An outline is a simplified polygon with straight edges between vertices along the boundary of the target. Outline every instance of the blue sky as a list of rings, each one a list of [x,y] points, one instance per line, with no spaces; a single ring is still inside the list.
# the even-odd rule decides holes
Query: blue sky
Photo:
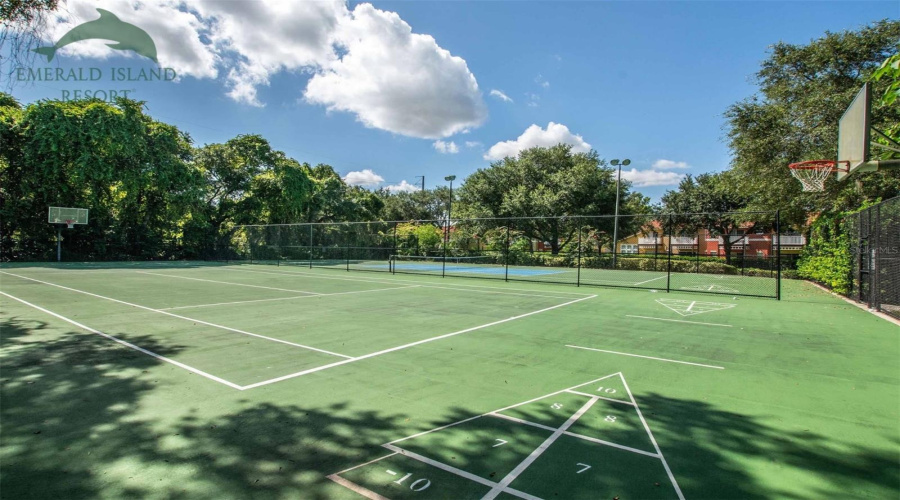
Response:
[[[242,133],[258,133],[298,161],[330,164],[343,175],[372,170],[347,179],[384,179],[377,186],[398,185],[424,175],[430,188],[452,173],[461,178],[504,154],[514,154],[521,147],[559,139],[597,150],[603,159],[630,157],[634,171],[625,174],[640,184],[636,189],[656,199],[683,174],[722,170],[729,165],[722,113],[731,104],[755,93],[752,78],[773,42],[805,43],[827,31],[841,31],[900,14],[897,2],[387,2],[357,3],[295,2],[289,9],[262,3],[198,0],[177,8],[172,1],[72,0],[52,31],[55,40],[74,25],[97,17],[97,5],[146,30],[158,44],[160,65],[178,69],[179,82],[44,82],[16,85],[12,93],[24,102],[59,97],[63,90],[129,88],[134,98],[146,101],[150,115],[188,131],[197,144],[221,142]],[[106,76],[112,67],[153,68],[153,62],[126,52],[111,51],[98,42],[79,42],[64,48],[52,63],[36,62],[36,67],[99,67]]]

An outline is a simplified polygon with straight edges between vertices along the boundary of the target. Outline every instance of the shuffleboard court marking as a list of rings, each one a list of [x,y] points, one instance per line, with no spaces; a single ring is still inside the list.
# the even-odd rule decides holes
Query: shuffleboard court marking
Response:
[[[335,474],[327,476],[327,478],[344,487],[358,494],[371,500],[391,500],[367,489]]]
[[[519,288],[495,287],[483,285],[474,285],[455,283],[451,286],[436,285],[424,283],[420,281],[409,280],[397,278],[376,279],[354,278],[345,278],[333,276],[325,276],[316,272],[305,272],[289,271],[277,272],[230,268],[208,268],[211,269],[273,275],[280,276],[303,276],[320,279],[376,283],[383,284],[400,283],[410,283],[417,284],[423,287],[432,288],[484,293],[489,293],[562,299],[572,298],[552,295],[546,295],[530,293],[524,294],[508,292],[505,290],[512,290],[528,292],[535,292],[532,290]],[[586,297],[585,293],[561,291],[554,290],[553,294],[564,294],[570,296]],[[479,290],[483,288],[489,290]]]
[[[541,500],[537,497],[509,486],[516,477],[521,474],[560,436],[564,435],[642,455],[660,460],[679,499],[685,499],[634,397],[621,372],[617,372],[603,377],[499,409],[488,412],[395,440],[382,446],[386,449],[483,485],[491,486],[491,490],[482,499],[491,499],[502,493],[509,494],[530,500]],[[494,482],[458,468],[402,448],[397,443],[453,427],[486,416],[502,418],[510,421],[535,427],[553,432],[548,438],[499,482]],[[589,398],[565,423],[558,427],[552,427],[501,414],[500,412],[549,398],[556,395],[599,382],[613,377],[618,377],[655,450],[655,453],[637,449],[600,439],[571,432],[566,430],[590,409],[593,404],[603,398],[597,395],[583,394]],[[377,459],[332,475],[334,476],[385,458]]]
[[[681,320],[665,318],[661,318],[651,317],[636,315],[625,315],[626,317],[642,319],[663,321],[683,323],[700,325],[709,326],[726,327],[730,328],[734,326],[733,325],[713,323],[700,322],[685,320]]]
[[[314,295],[309,295],[263,299],[217,303],[182,306],[163,308],[158,309],[162,311],[196,308],[210,307],[226,305],[236,305],[252,303],[279,301],[287,300],[311,298],[317,298],[342,295],[357,294],[414,288],[418,288],[418,285],[411,285],[407,286],[402,286],[386,288],[354,291],[330,293],[322,293]]]
[[[720,366],[710,365],[663,358],[621,352],[571,345],[566,345],[566,347],[599,352],[611,354],[642,358],[660,361],[683,364],[711,368],[724,370],[725,368]]]
[[[350,356],[345,355],[309,346],[249,332],[188,317],[179,315],[173,313],[136,304],[65,286],[45,281],[18,275],[4,271],[0,271],[0,273],[31,281],[106,300],[176,318],[228,331],[292,346],[344,358],[350,360],[355,359]]]
[[[394,452],[389,454],[364,463],[349,468],[333,474],[331,475],[336,475],[345,473],[370,464],[389,458],[398,454],[398,452]]]
[[[607,441],[567,431],[562,434],[572,437],[619,449],[655,458],[661,458],[661,455],[630,447]]]
[[[537,423],[514,417],[495,412],[491,412],[486,415],[503,419],[522,424],[527,425],[549,431],[554,432],[556,428],[542,424]]]
[[[586,412],[597,402],[598,398],[592,397],[575,413],[568,418],[562,425],[525,459],[521,462],[499,482],[499,484],[493,488],[481,500],[491,500],[495,498],[506,488],[523,472],[541,455]]]
[[[671,482],[674,487],[679,498],[679,500],[685,500],[684,496],[673,474],[644,417],[638,405],[635,403],[635,409],[653,445],[655,450],[658,455]],[[633,395],[624,377],[621,377],[623,383],[628,394],[632,401],[634,401]]]
[[[168,363],[196,374],[238,390],[242,390],[241,386],[193,367],[158,354],[103,332],[90,327],[59,314],[24,300],[4,292],[0,291],[0,294],[21,303],[87,331],[103,337],[126,347],[150,356],[161,361]]]
[[[136,271],[136,273],[140,274],[180,279],[214,283],[219,284],[225,284],[234,286],[238,286],[255,288],[289,292],[294,293],[299,293],[308,294],[312,296],[317,295],[321,295],[320,293],[301,290],[288,289],[264,286],[260,285],[245,284],[230,282],[189,277],[142,271]]]
[[[656,302],[670,310],[677,313],[682,316],[688,316],[730,309],[734,308],[738,305],[733,303],[708,302],[693,300],[669,299],[657,299]]]
[[[360,356],[351,358],[271,379],[244,386],[244,389],[250,389],[314,373],[319,371],[370,358],[428,343],[458,335],[482,329],[553,310],[596,297],[596,295],[591,295],[531,312],[457,331],[409,343]]]
[[[600,396],[595,396],[604,400],[622,404],[634,406],[633,402],[619,400]],[[564,391],[569,393],[581,395],[583,396],[594,397],[593,395],[578,391],[569,389],[569,390]]]

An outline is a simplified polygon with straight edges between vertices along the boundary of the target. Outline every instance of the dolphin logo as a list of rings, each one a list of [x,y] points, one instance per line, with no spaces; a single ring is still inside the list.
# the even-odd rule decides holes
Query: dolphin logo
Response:
[[[111,40],[116,43],[106,45],[115,50],[129,50],[146,57],[158,64],[156,47],[150,36],[142,29],[134,25],[122,21],[111,12],[97,8],[100,18],[92,21],[86,22],[75,27],[69,31],[52,46],[32,49],[36,53],[46,56],[48,62],[52,61],[57,50],[72,43],[84,40],[92,39]]]

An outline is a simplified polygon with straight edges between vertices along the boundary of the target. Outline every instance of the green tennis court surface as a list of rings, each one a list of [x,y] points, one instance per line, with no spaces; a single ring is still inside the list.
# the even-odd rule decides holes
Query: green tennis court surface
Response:
[[[761,298],[448,278],[413,274],[365,273],[287,265],[219,265],[196,263],[108,263],[0,267],[2,428],[0,488],[8,498],[182,498],[751,498],[895,498],[900,488],[900,344],[898,327],[801,282],[784,281],[783,301]],[[730,286],[717,278],[694,275],[689,286]]]

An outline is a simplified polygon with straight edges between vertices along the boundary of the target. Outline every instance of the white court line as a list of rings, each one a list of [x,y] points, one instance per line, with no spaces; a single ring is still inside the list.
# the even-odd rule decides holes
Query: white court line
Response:
[[[349,480],[342,478],[335,474],[327,476],[327,478],[344,487],[362,496],[371,500],[391,500],[380,495]]]
[[[638,405],[635,403],[635,408],[644,427],[663,465],[672,484],[673,485],[680,500],[685,500],[684,496],[677,482],[652,433]],[[631,399],[634,400],[634,398],[627,383],[623,377],[621,377],[623,384]]]
[[[226,380],[190,366],[158,354],[105,333],[87,326],[56,313],[16,297],[4,292],[0,291],[0,294],[14,300],[69,323],[89,332],[96,334],[122,345],[150,356],[157,359],[176,366],[219,383],[226,385],[235,389],[241,390],[242,387]]]
[[[523,472],[573,424],[599,399],[593,398],[587,402],[536,449],[500,481],[498,485],[491,489],[481,500],[491,500],[495,498],[506,488]]]
[[[724,367],[690,362],[669,359],[647,356],[613,351],[570,345],[566,345],[566,347],[600,352],[648,359],[669,362],[690,365],[711,368],[724,370]]]
[[[562,434],[572,437],[600,444],[647,456],[655,458],[661,458],[661,455],[630,447],[610,442],[587,436],[566,431]]]
[[[149,311],[213,327],[232,332],[288,345],[348,359],[352,360],[355,358],[341,354],[287,341],[253,333],[196,319],[178,315],[173,313],[136,304],[65,286],[18,275],[0,270],[0,273],[48,285],[98,298]]]
[[[542,309],[481,325],[413,342],[399,346],[352,358],[309,369],[249,385],[244,387],[244,389],[249,389],[305,375],[319,371],[389,353],[427,343],[474,331],[501,324],[552,310],[596,297],[596,295],[585,297]]]
[[[652,279],[636,283],[635,282],[632,286],[644,284],[661,279],[665,278],[668,276],[664,275]]]
[[[565,297],[528,293],[526,294],[492,290],[513,290],[529,292],[533,292],[532,290],[517,288],[507,288],[493,287],[480,285],[454,284],[453,287],[437,285],[425,284],[421,281],[406,280],[398,278],[373,279],[344,278],[333,276],[323,276],[315,272],[297,272],[289,271],[281,272],[261,271],[232,268],[213,268],[219,270],[221,270],[276,275],[277,276],[304,276],[321,279],[376,283],[383,284],[388,284],[400,282],[417,284],[423,287],[472,292],[502,294],[511,295],[560,299],[567,299],[571,297]],[[585,293],[558,291],[553,290],[554,294],[565,294],[571,296],[580,296],[585,297]],[[477,288],[485,288],[490,290],[480,290]],[[471,287],[469,288],[457,288],[459,287]]]
[[[393,456],[398,454],[398,451],[393,453],[389,454],[362,464],[357,465],[341,471],[334,473],[333,475],[343,474],[356,469],[382,460]]]
[[[497,413],[492,412],[487,414],[487,415],[511,421],[518,423],[535,427],[554,432],[557,430],[556,428],[514,417]]]
[[[687,312],[691,311],[693,307],[697,304],[697,301],[692,301],[690,305],[689,305],[685,311],[686,312]]]
[[[496,487],[497,483],[468,472],[418,454],[398,447],[391,444],[385,444],[384,447],[388,449],[435,467],[490,487]]]
[[[684,323],[701,325],[710,326],[729,327],[733,327],[732,325],[712,323],[698,322],[685,320],[681,320],[661,318],[643,316],[635,315],[626,315],[626,317],[655,320],[664,321]]]
[[[322,295],[318,293],[300,290],[287,289],[272,287],[257,285],[245,284],[213,280],[164,274],[141,271],[136,271],[136,273],[141,274],[181,279],[230,285],[256,288],[297,293],[302,293],[310,295]]]
[[[601,396],[594,395],[569,389],[564,392],[590,397],[597,397],[604,400],[628,405],[634,406],[634,404],[628,401],[624,401],[605,397]]]
[[[314,295],[309,295],[288,297],[264,299],[206,304],[182,306],[158,309],[162,311],[182,309],[209,307],[225,305],[233,305],[251,303],[275,301],[309,298],[317,298],[338,295],[356,294],[394,290],[413,288],[417,288],[419,285],[404,286],[356,291],[329,293],[322,293]]]

